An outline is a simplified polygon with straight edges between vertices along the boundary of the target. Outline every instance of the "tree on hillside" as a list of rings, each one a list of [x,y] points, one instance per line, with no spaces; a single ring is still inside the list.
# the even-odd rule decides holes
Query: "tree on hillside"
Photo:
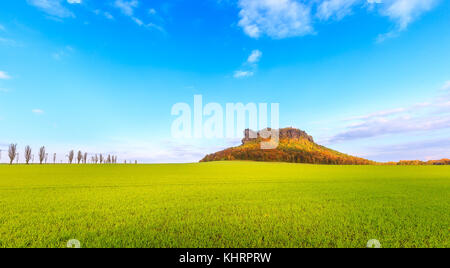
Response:
[[[104,160],[103,157],[102,153],[101,155],[100,153],[99,158],[100,164],[102,164]]]
[[[86,151],[83,156],[83,163],[86,164],[87,164],[88,153],[87,155]]]
[[[109,154],[106,161],[107,164],[111,164],[111,157]]]
[[[53,158],[53,163],[56,164],[56,153],[54,153]]]
[[[77,161],[79,165],[82,160],[83,158],[83,155],[81,151],[78,151],[77,157]]]
[[[68,158],[69,164],[72,164],[74,157],[74,152],[72,149],[69,153]]]
[[[43,146],[40,148],[39,155],[39,160],[40,164],[44,164],[43,163],[46,157],[46,151],[45,146]]]
[[[32,151],[31,147],[27,145],[25,148],[25,161],[27,165],[28,165],[31,159],[32,155]]]
[[[11,165],[16,157],[17,151],[17,144],[10,144],[8,151],[8,153],[10,160],[10,165]]]

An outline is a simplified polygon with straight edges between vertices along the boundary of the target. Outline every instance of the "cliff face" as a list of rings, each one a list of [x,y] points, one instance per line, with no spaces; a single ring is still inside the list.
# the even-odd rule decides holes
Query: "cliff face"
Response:
[[[276,149],[265,150],[261,149],[260,142],[266,140],[261,131],[257,132],[247,129],[242,140],[242,145],[224,150],[204,157],[200,162],[217,161],[248,160],[253,161],[280,162],[306,163],[317,164],[355,165],[361,165],[374,164],[375,162],[341,153],[322,146],[315,143],[313,138],[304,131],[292,128],[279,129],[279,143]]]
[[[279,139],[282,140],[299,140],[303,139],[307,140],[312,143],[314,143],[314,141],[313,137],[309,135],[304,131],[298,129],[292,128],[285,128],[283,129],[279,129]],[[245,144],[261,140],[261,131],[256,132],[248,129],[247,128],[244,132],[244,137],[241,144]],[[271,131],[270,127],[266,130]],[[256,137],[257,138],[252,138],[252,137]]]

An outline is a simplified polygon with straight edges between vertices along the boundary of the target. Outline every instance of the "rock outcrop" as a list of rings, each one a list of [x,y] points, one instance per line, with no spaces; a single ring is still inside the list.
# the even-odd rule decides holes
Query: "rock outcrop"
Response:
[[[290,127],[288,128],[284,128],[279,130],[279,139],[282,140],[299,140],[304,139],[309,141],[310,142],[314,143],[314,141],[313,137],[309,135],[304,131]],[[256,132],[252,130],[248,129],[247,128],[244,132],[244,137],[242,140],[242,144],[244,144],[257,141],[261,139],[261,131]],[[263,131],[269,131],[273,130],[269,128]]]

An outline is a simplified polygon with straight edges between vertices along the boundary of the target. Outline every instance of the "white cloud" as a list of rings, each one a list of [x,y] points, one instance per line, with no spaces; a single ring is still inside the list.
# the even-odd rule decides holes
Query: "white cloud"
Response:
[[[70,4],[81,4],[82,2],[82,0],[68,0],[66,1]]]
[[[103,11],[98,9],[93,11],[96,15],[101,15],[108,19],[113,20],[114,18],[109,12]]]
[[[418,18],[421,14],[428,11],[432,9],[437,2],[437,0],[385,0],[381,14],[388,17],[392,20],[395,21],[398,27],[398,30],[405,30],[411,22]]]
[[[139,3],[137,0],[125,1],[127,0],[116,0],[114,4],[115,6],[116,7],[121,10],[122,13],[128,16],[133,16],[134,14],[134,9],[138,7]]]
[[[254,75],[254,72],[250,71],[246,71],[238,70],[240,71],[235,71],[234,76],[234,78],[241,78],[250,77]]]
[[[132,17],[132,20],[137,24],[140,26],[142,26],[144,23],[139,19],[135,17]]]
[[[243,78],[250,77],[254,75],[258,67],[258,63],[261,59],[263,54],[260,50],[253,50],[247,59],[242,65],[242,69],[234,72],[233,78]]]
[[[2,71],[0,71],[0,79],[6,80],[11,78],[6,72]]]
[[[240,16],[239,25],[247,35],[253,38],[258,38],[264,35],[277,39],[297,36],[301,36],[314,33],[313,25],[317,20],[322,21],[333,19],[339,20],[349,15],[353,14],[353,10],[358,7],[377,11],[380,15],[388,18],[395,23],[395,30],[379,36],[378,40],[380,41],[397,36],[402,31],[406,30],[409,25],[423,14],[435,7],[439,0],[315,0],[311,1],[293,0],[239,0]]]
[[[333,17],[335,17],[339,20],[348,15],[352,13],[352,9],[354,5],[361,2],[361,0],[325,0],[327,1],[322,1],[317,8],[317,13],[316,15],[319,19],[323,20],[327,20]]]
[[[393,118],[381,118],[373,119],[349,126],[347,130],[333,137],[329,142],[339,142],[380,136],[392,134],[407,133],[422,131],[428,131],[445,129],[450,128],[450,117],[443,117],[439,115],[416,115],[406,114]]]
[[[27,0],[27,2],[31,5],[36,7],[50,15],[53,16],[60,18],[64,18],[75,17],[75,15],[69,10],[62,5],[62,0]]]
[[[250,63],[258,63],[260,60],[262,56],[262,52],[259,50],[253,50],[251,54],[248,58],[247,62]]]
[[[332,137],[328,142],[340,142],[380,136],[394,134],[441,130],[450,128],[450,94],[435,97],[431,102],[418,103],[405,108],[400,108],[375,112],[368,115],[358,116],[353,117],[345,120],[351,122],[346,126],[344,130]]]
[[[410,24],[424,13],[430,10],[437,4],[438,0],[384,0],[386,1],[380,4],[381,8],[380,14],[387,17],[391,20],[396,23],[396,29],[393,30],[384,34],[379,34],[377,41],[382,42],[388,39],[398,36],[400,32],[406,30]]]
[[[105,12],[103,13],[106,18],[111,20],[115,18],[108,12]]]
[[[44,114],[44,111],[40,109],[34,109],[33,108],[32,113],[39,115]]]
[[[266,35],[273,38],[283,38],[295,36],[301,36],[309,34],[313,31],[311,24],[311,12],[309,7],[299,1],[293,0],[239,0],[240,13],[239,14],[240,17],[239,26],[243,28],[244,32],[252,38],[258,38],[263,35]]]
[[[166,32],[165,31],[162,27],[157,25],[153,23],[147,23],[149,24],[144,23],[142,19],[139,18],[134,15],[135,11],[135,10],[139,5],[139,1],[135,0],[116,0],[114,4],[116,8],[118,8],[125,15],[131,18],[136,24],[140,26],[144,26],[147,28],[151,28],[156,29],[162,32]],[[154,9],[150,9],[149,13],[152,14],[156,14],[156,12]]]

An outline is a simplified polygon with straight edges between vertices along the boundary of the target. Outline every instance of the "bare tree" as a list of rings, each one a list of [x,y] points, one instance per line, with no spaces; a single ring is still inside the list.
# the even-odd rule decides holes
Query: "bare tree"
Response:
[[[45,156],[45,164],[47,164],[48,158],[48,153],[46,153]]]
[[[10,160],[10,165],[11,165],[16,157],[17,153],[17,144],[10,144],[8,151],[9,156]]]
[[[95,163],[96,165],[99,161],[98,155],[96,153],[95,158]]]
[[[32,151],[31,147],[27,145],[25,148],[25,161],[27,165],[28,165],[32,157]]]
[[[103,156],[101,153],[99,157],[100,164],[102,164],[104,160]]]
[[[110,164],[111,162],[111,157],[112,156],[108,155],[107,160],[107,164]]]
[[[86,164],[87,164],[88,153],[87,155],[86,151],[83,156],[83,163]]]
[[[79,165],[82,160],[83,158],[83,155],[81,151],[78,151],[77,157],[77,161]]]
[[[69,153],[68,158],[69,164],[72,164],[74,157],[74,152],[72,149]]]
[[[53,163],[56,164],[56,157],[57,159],[56,155],[57,157],[56,153],[54,153],[53,158]]]
[[[39,160],[40,164],[43,164],[44,161],[46,156],[46,151],[45,146],[43,146],[40,148],[39,155]]]

